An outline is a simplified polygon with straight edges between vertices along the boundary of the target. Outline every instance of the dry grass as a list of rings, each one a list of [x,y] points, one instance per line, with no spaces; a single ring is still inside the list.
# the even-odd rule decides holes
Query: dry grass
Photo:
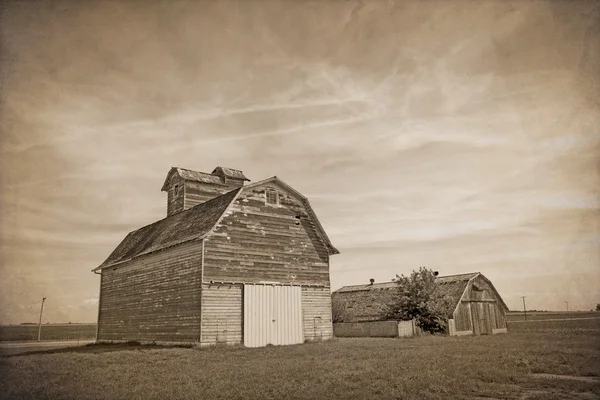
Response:
[[[0,358],[0,399],[160,399],[164,398],[217,399],[457,399],[487,398],[514,399],[582,399],[600,397],[600,383],[535,378],[533,373],[545,373],[600,377],[600,351],[598,337],[594,335],[574,335],[566,341],[564,335],[528,332],[482,337],[427,337],[404,339],[338,339],[328,342],[294,346],[251,349],[239,347],[191,349],[116,345],[92,346],[58,352]]]

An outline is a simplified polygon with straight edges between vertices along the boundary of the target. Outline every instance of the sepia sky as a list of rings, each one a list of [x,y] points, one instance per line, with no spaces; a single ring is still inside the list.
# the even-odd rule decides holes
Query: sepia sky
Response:
[[[166,195],[159,190],[171,165],[209,172],[217,165],[241,169],[253,182],[276,175],[307,196],[340,254],[331,258],[331,287],[385,280],[423,266],[448,274],[478,271],[490,278],[511,309],[522,308],[521,296],[527,296],[527,308],[559,310],[593,308],[600,299],[600,3],[592,1],[240,1],[168,1],[2,2],[0,159],[1,197],[0,275],[0,323],[37,322],[41,297],[47,297],[43,322],[92,322],[96,320],[99,277],[89,271],[101,263],[128,232],[166,216]]]

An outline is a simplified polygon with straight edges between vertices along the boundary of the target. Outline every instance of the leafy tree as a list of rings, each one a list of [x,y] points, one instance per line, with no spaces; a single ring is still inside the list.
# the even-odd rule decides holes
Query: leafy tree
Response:
[[[600,311],[600,302],[598,305],[597,303],[596,310],[596,311]]]
[[[419,327],[424,331],[432,333],[445,333],[448,328],[448,318],[451,317],[454,306],[452,299],[446,298],[436,283],[436,275],[432,270],[422,267],[417,271],[413,271],[410,276],[397,275],[395,281],[397,284],[397,289],[392,302],[388,310],[387,318],[405,320],[415,319]]]

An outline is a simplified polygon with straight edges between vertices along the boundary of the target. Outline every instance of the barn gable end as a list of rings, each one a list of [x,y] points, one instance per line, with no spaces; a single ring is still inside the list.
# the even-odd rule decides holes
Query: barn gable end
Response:
[[[485,277],[481,274],[478,274],[469,280],[453,314],[455,334],[459,335],[476,334],[474,335],[485,334],[502,333],[506,332],[506,320],[505,316],[508,308],[499,294],[494,287],[490,280]]]
[[[220,289],[231,292],[230,286],[234,285],[243,289],[244,285],[302,286],[298,300],[303,309],[302,332],[304,340],[330,338],[332,334],[329,257],[335,250],[328,241],[323,238],[318,230],[313,211],[308,209],[303,197],[277,179],[246,186],[230,207],[214,231],[205,241],[204,270],[204,281],[213,287],[213,292],[217,297]],[[212,316],[210,324],[203,324],[207,331],[203,333],[203,344],[213,344],[218,338],[227,342],[235,342],[243,340],[235,332],[243,326],[242,314],[234,313],[227,319],[229,327],[236,326],[233,331],[221,322],[217,324]],[[204,304],[205,315],[216,314],[207,307],[219,307],[218,303],[210,305]],[[252,299],[257,305],[264,301],[277,301],[276,300]],[[273,193],[271,199],[272,203],[267,202],[267,192]],[[260,294],[260,296],[278,296],[277,291],[272,294]]]

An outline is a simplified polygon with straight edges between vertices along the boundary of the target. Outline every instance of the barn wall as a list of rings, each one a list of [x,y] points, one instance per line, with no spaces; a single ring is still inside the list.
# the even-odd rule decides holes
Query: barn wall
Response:
[[[251,283],[274,282],[285,284],[329,286],[329,265],[328,252],[323,244],[316,236],[315,229],[309,221],[301,221],[295,217],[300,214],[306,214],[306,210],[299,200],[279,189],[279,206],[265,205],[265,188],[244,189],[211,236],[205,240],[205,281],[218,281]]]
[[[336,322],[359,322],[385,320],[389,305],[393,303],[394,292],[393,289],[374,289],[372,290],[349,292],[334,293],[332,297],[332,305],[334,313],[334,317],[337,317]]]
[[[98,340],[174,341],[176,342],[197,341],[199,337],[200,307],[201,245],[197,242],[181,245],[131,261],[115,268],[106,268],[102,270],[98,334]]]
[[[351,323],[333,323],[334,332],[334,336],[339,337],[409,337],[422,334],[422,330],[417,326],[415,320],[402,321],[392,320],[386,321],[355,322]]]
[[[205,202],[209,200],[238,188],[240,184],[230,180],[228,185],[220,185],[212,183],[197,182],[191,181],[185,181],[185,198],[183,206],[185,210],[194,206]]]
[[[320,340],[327,340],[333,338],[333,330],[331,310],[331,296],[329,288],[320,288],[302,287],[302,305],[304,333],[304,339],[309,341]]]
[[[226,344],[241,344],[243,336],[243,318],[242,285],[208,285],[203,285],[202,305],[202,339],[201,344],[206,345],[223,343]]]
[[[370,322],[337,323],[334,324],[334,335],[337,337],[399,337],[398,321],[372,321]]]
[[[495,314],[495,323],[496,321],[495,329],[505,329],[507,328],[506,319],[506,313],[503,309],[498,303],[494,306],[496,307]]]
[[[171,215],[184,210],[184,180],[177,174],[173,173],[173,175],[169,181],[169,185],[167,193],[167,216]],[[174,188],[175,184],[179,186],[179,191],[177,195],[174,194]]]
[[[455,328],[457,332],[466,331],[473,331],[472,319],[471,314],[470,304],[461,302],[458,307],[454,314]]]

